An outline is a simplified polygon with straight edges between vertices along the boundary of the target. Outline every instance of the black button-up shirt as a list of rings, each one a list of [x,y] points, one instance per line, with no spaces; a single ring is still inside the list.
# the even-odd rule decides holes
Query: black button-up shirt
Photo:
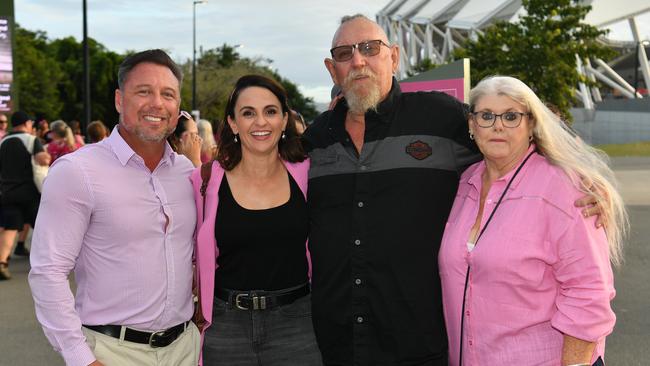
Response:
[[[479,159],[476,147],[469,138],[464,104],[445,94],[436,92],[402,94],[394,79],[391,92],[375,111],[366,113],[364,143],[361,153],[357,152],[344,126],[347,106],[343,100],[334,110],[322,113],[304,135],[311,160],[308,195],[311,222],[310,240],[313,268],[313,320],[320,349],[326,365],[447,365],[447,343],[443,317],[437,255],[446,220],[454,199],[460,174],[465,167]]]

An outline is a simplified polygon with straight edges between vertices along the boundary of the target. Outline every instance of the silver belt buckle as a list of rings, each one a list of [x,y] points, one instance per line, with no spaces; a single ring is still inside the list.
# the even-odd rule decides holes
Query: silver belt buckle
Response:
[[[153,348],[157,348],[161,346],[154,344],[152,344],[154,337],[159,336],[163,336],[165,335],[165,331],[158,331],[152,333],[149,338],[149,346]]]
[[[252,310],[265,310],[266,308],[266,297],[264,296],[253,296],[252,298],[253,306]],[[240,293],[235,296],[235,306],[237,309],[244,310],[250,310],[250,309],[241,305],[241,298],[244,297],[249,297],[249,294],[245,293]]]
[[[241,305],[241,298],[244,297],[248,297],[248,294],[244,293],[240,293],[235,296],[235,306],[240,310],[247,310],[249,309]]]

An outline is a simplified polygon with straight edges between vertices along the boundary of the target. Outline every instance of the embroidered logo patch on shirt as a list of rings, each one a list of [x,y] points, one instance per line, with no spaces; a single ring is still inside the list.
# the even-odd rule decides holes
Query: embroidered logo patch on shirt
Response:
[[[432,150],[431,146],[424,142],[418,140],[413,142],[406,146],[405,152],[410,155],[414,158],[418,160],[422,160],[432,155]]]

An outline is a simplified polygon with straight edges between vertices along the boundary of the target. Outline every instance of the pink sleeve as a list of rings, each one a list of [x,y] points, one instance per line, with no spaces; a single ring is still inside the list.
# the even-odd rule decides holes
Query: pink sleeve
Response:
[[[604,229],[595,229],[594,218],[584,219],[576,208],[576,214],[565,231],[556,241],[559,259],[553,266],[555,276],[560,285],[560,290],[556,299],[557,311],[551,321],[553,327],[564,333],[583,340],[594,342],[611,333],[615,323],[616,317],[610,306],[610,301],[615,297],[615,290],[613,284],[613,275],[609,259],[607,238]]]

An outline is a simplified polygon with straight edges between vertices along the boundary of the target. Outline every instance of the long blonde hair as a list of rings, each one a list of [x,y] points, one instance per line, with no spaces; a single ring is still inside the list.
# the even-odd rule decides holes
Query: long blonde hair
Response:
[[[576,137],[562,121],[551,111],[544,104],[526,84],[516,78],[505,76],[492,76],[482,80],[470,91],[470,104],[472,108],[480,98],[486,95],[501,95],[506,96],[526,107],[533,117],[533,138],[539,152],[552,164],[562,169],[582,192],[593,195],[601,209],[601,215],[604,222],[608,238],[610,259],[614,265],[619,265],[622,261],[622,246],[629,227],[628,215],[622,198],[617,189],[618,184],[614,174],[608,165],[609,158],[605,153],[587,144],[581,139]]]
[[[76,146],[74,135],[72,129],[62,120],[57,120],[52,122],[50,126],[50,130],[58,137],[62,139],[69,148],[74,150]]]
[[[212,159],[216,156],[216,149],[217,145],[215,140],[213,131],[211,123],[207,120],[203,119],[200,119],[197,124],[199,135],[202,139],[202,143],[201,150],[202,154],[208,156]]]

